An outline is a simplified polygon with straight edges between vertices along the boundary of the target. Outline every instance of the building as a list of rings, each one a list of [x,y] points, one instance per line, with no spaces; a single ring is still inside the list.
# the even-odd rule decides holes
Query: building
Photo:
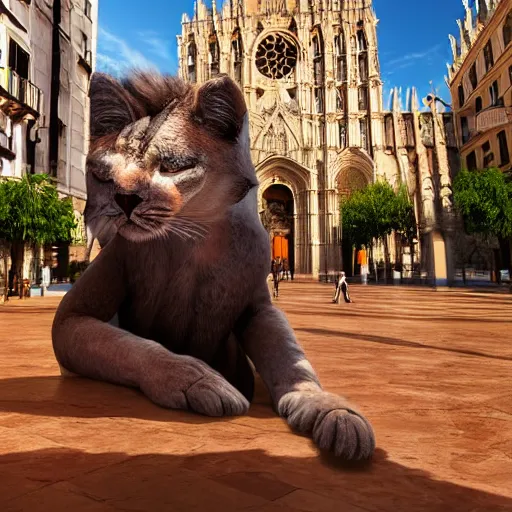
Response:
[[[189,81],[201,83],[220,73],[227,73],[241,85],[250,111],[252,156],[260,182],[259,208],[270,235],[274,255],[288,256],[295,273],[323,278],[343,268],[350,275],[357,271],[352,244],[343,238],[338,205],[342,197],[379,179],[386,180],[395,186],[405,183],[415,204],[419,226],[417,248],[408,248],[409,260],[404,262],[412,272],[411,249],[421,263],[418,272],[439,283],[451,281],[454,274],[452,251],[451,179],[458,162],[451,114],[437,113],[434,100],[430,112],[420,113],[415,91],[406,98],[406,111],[402,112],[398,91],[394,91],[391,110],[384,109],[376,32],[377,20],[370,0],[251,0],[227,1],[218,9],[214,1],[212,10],[199,0],[193,18],[183,15],[182,34],[178,37],[180,75]]]
[[[466,5],[466,17],[458,21],[460,32],[459,40],[450,35],[453,53],[453,63],[449,67],[449,84],[453,102],[457,140],[460,150],[463,167],[471,170],[497,166],[505,172],[511,171],[512,140],[512,4],[509,0],[478,0],[472,8]]]
[[[512,166],[512,0],[477,0],[471,7],[465,2],[465,18],[458,21],[460,32],[459,39],[450,36],[453,54],[453,63],[448,66],[448,79],[454,108],[455,130],[463,168],[471,170],[497,167],[504,172],[511,172]],[[499,260],[506,269],[511,258],[511,242],[500,241],[501,254]],[[488,261],[487,266],[492,269],[492,263]]]
[[[60,194],[72,197],[79,226],[75,234],[75,247],[66,245],[53,247],[53,264],[56,278],[66,278],[68,260],[82,257],[84,241],[82,214],[85,206],[86,191],[85,182],[85,160],[88,149],[87,144],[89,106],[88,91],[90,76],[95,66],[98,8],[98,0],[0,0],[0,178],[19,178],[25,173],[46,173],[55,178]],[[24,277],[29,277],[35,273],[33,265],[37,266],[39,258],[28,255],[25,259]]]

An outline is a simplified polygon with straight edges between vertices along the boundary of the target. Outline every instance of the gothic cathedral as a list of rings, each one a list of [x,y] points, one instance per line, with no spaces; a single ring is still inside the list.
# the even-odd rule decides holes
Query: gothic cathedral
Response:
[[[405,183],[415,204],[419,227],[417,257],[427,272],[438,280],[449,279],[452,264],[449,255],[450,222],[446,219],[451,209],[451,156],[455,146],[451,114],[439,114],[434,109],[420,115],[415,91],[408,95],[406,112],[402,112],[401,98],[397,90],[392,94],[390,111],[384,110],[377,44],[377,20],[371,0],[226,0],[223,6],[208,8],[202,0],[198,0],[193,18],[183,15],[183,34],[178,38],[181,77],[192,82],[201,83],[219,74],[227,74],[237,81],[245,94],[250,116],[252,156],[260,183],[259,210],[270,237],[274,256],[288,259],[296,274],[323,277],[343,269],[350,275],[354,273],[355,259],[351,244],[343,239],[338,205],[343,197],[379,179],[385,179],[394,186]]]

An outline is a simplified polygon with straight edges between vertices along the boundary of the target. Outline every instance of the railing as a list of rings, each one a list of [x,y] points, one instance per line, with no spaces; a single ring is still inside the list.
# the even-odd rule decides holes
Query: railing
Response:
[[[14,98],[20,103],[39,113],[42,111],[42,106],[43,96],[42,91],[28,80],[19,76],[15,71],[10,68],[0,69],[0,74],[1,80],[0,85]]]

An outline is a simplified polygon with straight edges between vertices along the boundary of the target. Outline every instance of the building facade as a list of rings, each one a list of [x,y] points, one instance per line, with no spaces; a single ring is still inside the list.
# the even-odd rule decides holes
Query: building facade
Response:
[[[244,91],[250,114],[252,156],[260,183],[259,206],[263,222],[269,231],[274,254],[286,254],[296,274],[324,277],[343,268],[351,275],[354,271],[354,255],[350,241],[344,240],[339,208],[340,198],[377,180],[386,180],[394,186],[406,184],[415,205],[419,226],[417,246],[413,249],[423,272],[438,282],[446,282],[454,272],[450,251],[451,221],[451,169],[459,164],[452,158],[456,145],[451,114],[437,113],[434,103],[430,112],[420,113],[415,91],[408,95],[404,112],[399,92],[394,91],[390,110],[384,110],[376,31],[377,19],[370,0],[253,0],[227,1],[218,9],[215,2],[211,10],[199,0],[193,18],[183,15],[182,34],[178,37],[180,75],[189,81],[201,83],[221,73],[230,75]]]
[[[512,172],[512,0],[478,0],[471,6],[465,1],[465,18],[457,21],[460,31],[459,38],[450,35],[454,62],[448,66],[448,78],[453,105],[456,137],[461,157],[462,167],[471,170],[495,167],[506,173]],[[492,247],[495,253],[487,256],[487,267],[509,268],[512,260],[511,240],[498,240]],[[480,251],[475,239],[472,246],[485,256],[485,251]],[[485,266],[484,260],[479,266]]]
[[[471,170],[497,166],[506,173],[512,169],[512,3],[508,0],[479,0],[470,8],[466,1],[466,17],[458,22],[460,33],[459,40],[450,35],[453,53],[453,62],[449,67],[449,81],[454,109],[457,140],[460,150],[463,167]]]
[[[80,259],[85,239],[82,216],[86,198],[85,175],[85,161],[88,149],[87,136],[89,129],[89,108],[88,91],[90,78],[95,65],[97,33],[98,0],[0,0],[0,178],[18,178],[27,173],[46,173],[53,177],[62,196],[72,196],[79,227],[74,234],[74,246],[56,246],[49,250],[58,278],[66,277],[68,260]],[[29,278],[32,256],[25,258],[24,276]]]

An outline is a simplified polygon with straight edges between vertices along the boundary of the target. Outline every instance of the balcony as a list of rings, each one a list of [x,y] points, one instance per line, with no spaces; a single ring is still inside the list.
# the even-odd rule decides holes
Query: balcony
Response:
[[[43,109],[43,95],[42,91],[28,80],[18,75],[15,71],[10,68],[0,69],[0,87],[1,107],[4,112],[14,119],[20,119],[28,115],[38,118]]]
[[[496,127],[507,124],[512,121],[512,109],[501,106],[497,106],[483,110],[476,115],[476,132],[483,132]]]

